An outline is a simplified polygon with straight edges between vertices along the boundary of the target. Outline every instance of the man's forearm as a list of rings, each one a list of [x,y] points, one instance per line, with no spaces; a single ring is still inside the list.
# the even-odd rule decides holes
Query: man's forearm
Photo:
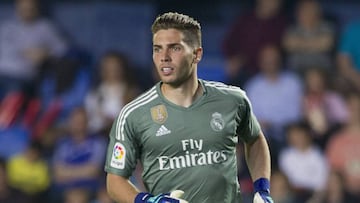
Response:
[[[271,163],[270,158],[270,154],[268,146],[265,138],[262,132],[260,135],[258,139],[253,143],[249,144],[245,144],[245,156],[250,173],[251,176],[253,180],[254,181],[260,178],[265,178],[270,179]]]
[[[137,188],[132,184],[129,181],[129,180],[123,177],[112,174],[108,174],[107,177],[107,189],[108,193],[112,199],[118,203],[134,203],[134,201],[136,196],[139,192]]]

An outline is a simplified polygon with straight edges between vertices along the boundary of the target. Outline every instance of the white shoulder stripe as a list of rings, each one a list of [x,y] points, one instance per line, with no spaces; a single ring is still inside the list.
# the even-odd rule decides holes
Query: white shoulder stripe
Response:
[[[133,107],[135,108],[131,108],[124,116],[124,118],[121,123],[120,128],[121,128],[120,131],[121,139],[123,142],[125,138],[124,135],[124,128],[126,120],[126,118],[131,112],[137,108],[146,104],[157,98],[159,96],[156,94],[152,96],[152,97],[147,100],[146,100],[141,103],[140,103],[136,106]]]
[[[121,135],[120,132],[122,131],[119,131],[121,126],[122,126],[122,123],[124,123],[129,111],[131,112],[132,111],[142,105],[143,105],[142,103],[147,100],[150,102],[152,100],[157,97],[157,92],[156,92],[155,88],[157,87],[154,87],[136,99],[124,106],[120,112],[120,113],[117,120],[116,127],[116,131],[115,131],[117,140],[118,138],[119,140]],[[156,97],[154,97],[155,95]]]
[[[238,92],[245,95],[245,91],[240,88],[239,87],[226,85],[222,83],[218,83],[217,82],[213,83],[205,83],[204,82],[205,86],[213,87],[217,89],[222,90],[233,91]]]
[[[214,85],[220,87],[227,87],[229,86],[225,84],[220,82],[212,81],[204,81],[204,84],[207,85]]]
[[[141,95],[139,97],[125,105],[121,110],[118,117],[118,122],[120,117],[121,118],[122,116],[128,108],[130,108],[135,105],[137,104],[135,103],[142,101],[142,99],[143,99],[151,94],[155,93],[154,92],[155,87],[152,88],[148,91]]]
[[[136,98],[132,101],[127,104],[130,105],[135,102],[137,102],[137,101],[142,99],[144,97],[148,95],[154,93],[152,92],[157,92],[153,90],[156,90],[156,86],[153,86],[152,88],[143,93],[138,97]]]

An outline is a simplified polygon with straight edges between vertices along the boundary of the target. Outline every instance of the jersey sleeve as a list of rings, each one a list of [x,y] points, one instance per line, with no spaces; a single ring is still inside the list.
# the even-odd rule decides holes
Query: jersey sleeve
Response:
[[[120,116],[114,121],[109,137],[110,137],[108,145],[106,158],[105,169],[106,172],[125,177],[127,178],[131,176],[136,167],[138,156],[138,146],[136,140],[134,127],[135,125],[132,120],[128,117],[124,118],[120,112]]]
[[[246,143],[249,143],[253,141],[259,136],[260,130],[260,126],[252,110],[251,104],[245,93],[244,93],[241,101],[238,107],[236,118],[237,127],[236,131],[237,135],[240,139],[242,141]]]

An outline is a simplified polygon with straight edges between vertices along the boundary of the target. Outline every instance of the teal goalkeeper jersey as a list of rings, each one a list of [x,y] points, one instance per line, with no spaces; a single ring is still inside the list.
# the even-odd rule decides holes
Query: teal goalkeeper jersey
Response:
[[[177,189],[185,191],[183,198],[191,203],[241,203],[240,190],[237,179],[236,146],[240,140],[244,142],[252,142],[257,138],[260,132],[260,127],[252,112],[250,103],[245,94],[240,88],[226,85],[221,83],[199,80],[204,92],[191,106],[186,108],[173,104],[162,95],[160,88],[161,82],[131,102],[124,107],[115,121],[111,131],[105,168],[106,172],[125,177],[131,176],[139,159],[144,169],[142,175],[145,187],[151,193],[155,195]]]

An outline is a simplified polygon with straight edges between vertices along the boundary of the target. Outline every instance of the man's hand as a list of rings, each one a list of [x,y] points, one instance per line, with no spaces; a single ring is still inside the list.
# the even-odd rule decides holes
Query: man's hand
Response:
[[[155,196],[149,193],[140,193],[136,196],[135,201],[135,203],[188,203],[187,201],[180,198],[184,193],[183,191],[179,190],[175,190],[170,193],[166,193]]]
[[[253,201],[253,203],[273,203],[273,202],[272,198],[268,195],[262,195],[258,192],[256,193],[255,193]]]
[[[270,195],[270,183],[268,179],[264,178],[260,178],[254,182],[254,186],[255,192],[256,192],[254,196],[253,203],[274,203],[274,202]]]

